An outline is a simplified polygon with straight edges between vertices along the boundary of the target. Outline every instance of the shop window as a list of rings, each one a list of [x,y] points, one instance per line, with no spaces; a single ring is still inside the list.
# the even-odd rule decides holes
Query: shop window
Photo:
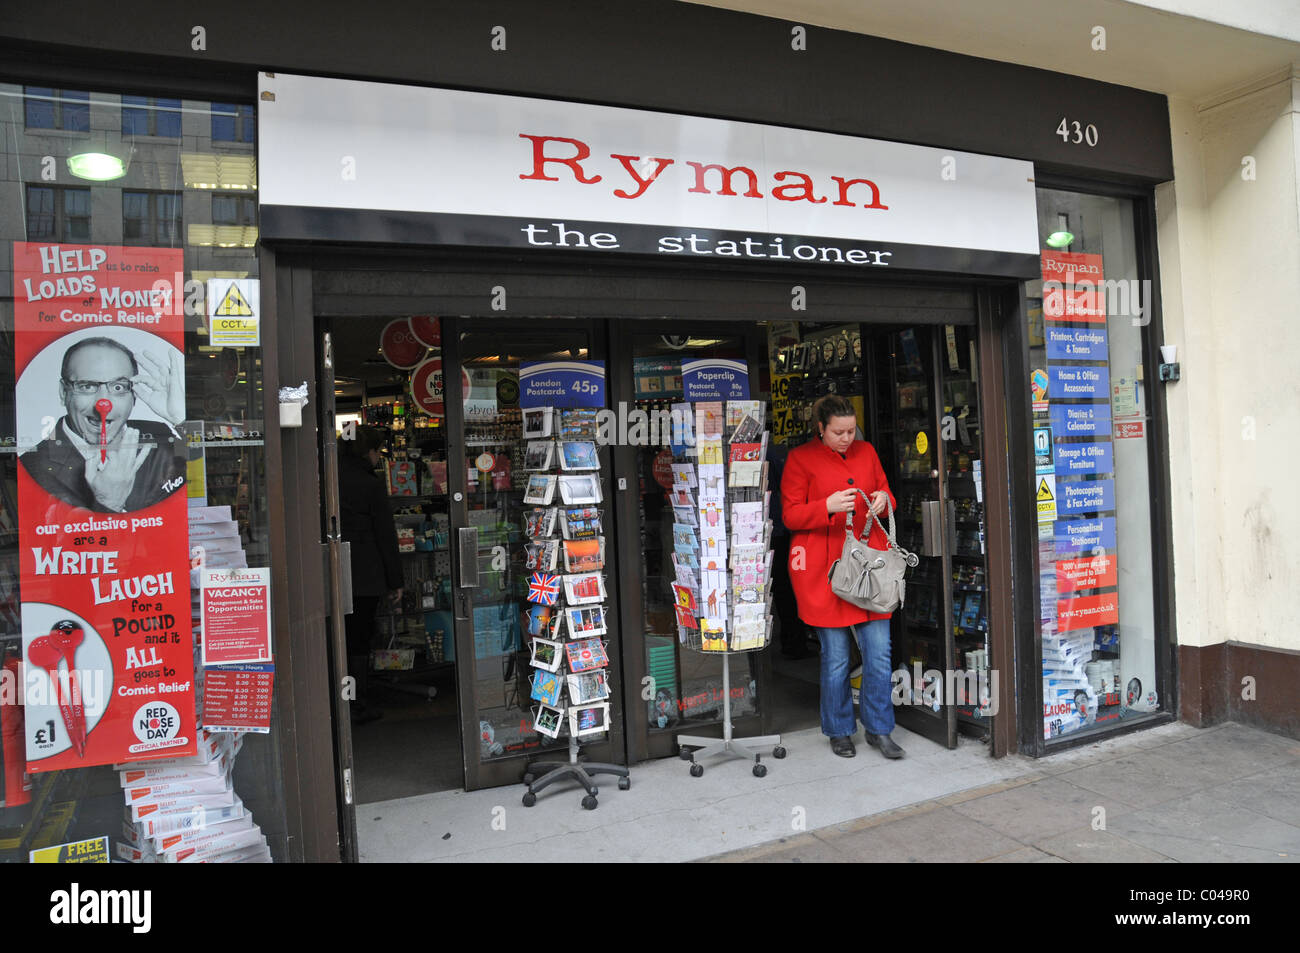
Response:
[[[212,221],[213,225],[232,226],[252,226],[257,224],[257,205],[255,197],[243,194],[225,194],[217,193],[212,195]]]
[[[255,123],[254,108],[249,105],[214,103],[211,108],[212,112],[211,123],[211,137],[214,142],[252,143],[254,139]]]
[[[182,203],[180,194],[154,192],[124,191],[122,195],[123,209],[123,241],[127,244],[139,244],[166,247],[181,244],[182,228]]]
[[[1039,644],[1042,660],[1044,737],[1048,742],[1106,728],[1160,710],[1164,702],[1157,687],[1149,443],[1151,438],[1150,375],[1144,373],[1143,333],[1151,306],[1149,282],[1139,280],[1132,201],[1058,190],[1037,190],[1043,278],[1027,287],[1033,428],[1030,449],[1038,526]]]
[[[90,188],[40,186],[28,185],[27,190],[27,241],[85,242],[90,240],[91,197]]]
[[[24,115],[26,129],[52,129],[79,132],[89,132],[89,92],[64,90],[45,87],[24,87]]]
[[[270,675],[205,671],[193,661],[202,571],[270,567],[269,493],[265,462],[261,349],[247,338],[212,338],[198,289],[231,302],[231,314],[244,315],[257,290],[258,258],[250,244],[221,251],[181,243],[184,190],[124,190],[120,178],[82,188],[28,181],[35,157],[53,154],[61,165],[79,139],[60,151],[44,129],[89,129],[89,94],[0,84],[0,96],[24,104],[24,126],[15,109],[0,143],[0,308],[9,332],[0,339],[0,442],[11,451],[0,455],[0,768],[0,861],[26,862],[38,851],[76,842],[91,853],[105,834],[112,856],[153,851],[122,830],[124,774],[113,765],[140,762],[176,736],[175,727],[220,745],[194,785],[217,790],[198,804],[232,819],[242,811],[252,832],[233,839],[253,856],[265,841],[274,860],[284,860],[287,844],[279,746],[280,683],[267,690]],[[210,103],[131,97],[96,90],[95,101],[122,110],[122,133],[155,137],[130,160],[132,182],[173,183],[183,168],[179,113],[208,111]],[[98,551],[99,601],[86,595],[87,577],[22,571],[20,551]],[[136,474],[116,496],[85,475],[85,460],[126,450],[126,440],[149,445]],[[222,680],[259,706],[231,709],[235,721],[223,722],[201,708]],[[59,501],[91,510],[96,531],[73,535],[61,519],[33,540]],[[58,705],[54,677],[69,680],[75,662],[83,709]],[[20,664],[48,679],[36,693],[12,691]],[[255,179],[240,206],[225,214],[239,216],[256,207]],[[64,311],[77,316],[46,329],[43,316]],[[53,608],[34,633],[29,613]],[[222,774],[229,763],[233,796],[226,794]],[[114,689],[149,685],[127,697]]]
[[[122,96],[122,134],[127,135],[178,138],[181,134],[181,101],[177,99],[168,99],[138,96]]]

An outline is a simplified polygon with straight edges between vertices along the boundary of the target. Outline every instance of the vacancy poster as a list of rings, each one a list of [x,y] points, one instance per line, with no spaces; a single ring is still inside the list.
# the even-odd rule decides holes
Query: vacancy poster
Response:
[[[26,747],[29,772],[194,754],[196,750],[194,667],[188,565],[183,327],[183,254],[181,250],[35,243],[13,243],[19,523]]]

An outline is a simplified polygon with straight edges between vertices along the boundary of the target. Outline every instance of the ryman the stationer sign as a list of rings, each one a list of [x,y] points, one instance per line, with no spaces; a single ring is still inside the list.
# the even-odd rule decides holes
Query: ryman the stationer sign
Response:
[[[638,254],[700,260],[742,260],[776,267],[793,263],[1037,276],[1038,248],[1032,164],[1023,161],[789,128],[529,98],[277,74],[262,76],[259,115],[261,230],[264,239],[382,242]]]

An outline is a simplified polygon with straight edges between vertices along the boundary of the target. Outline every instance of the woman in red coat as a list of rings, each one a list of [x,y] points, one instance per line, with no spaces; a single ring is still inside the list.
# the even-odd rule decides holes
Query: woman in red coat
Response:
[[[869,442],[854,439],[858,422],[852,405],[839,395],[828,395],[815,402],[813,413],[817,436],[789,453],[781,481],[782,514],[785,525],[792,531],[789,567],[800,618],[817,632],[821,645],[821,726],[835,754],[848,758],[856,755],[852,737],[856,732],[849,678],[849,632],[857,639],[863,661],[860,712],[868,744],[879,748],[886,758],[902,758],[903,750],[889,737],[895,725],[891,696],[890,614],[871,613],[839,598],[831,590],[828,575],[832,563],[839,558],[844,543],[846,520],[855,519],[855,533],[860,534],[866,519],[858,489],[869,497],[871,514],[896,506],[876,452]],[[868,544],[879,549],[888,548],[884,532],[874,524]]]

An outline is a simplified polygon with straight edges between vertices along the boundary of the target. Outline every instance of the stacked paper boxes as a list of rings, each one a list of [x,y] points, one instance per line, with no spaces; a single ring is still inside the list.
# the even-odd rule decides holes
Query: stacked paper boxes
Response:
[[[1043,651],[1042,671],[1044,706],[1044,738],[1050,738],[1094,722],[1098,697],[1094,686],[1087,676],[1086,666],[1091,660],[1093,645],[1093,634],[1091,628],[1075,632],[1060,634],[1046,631],[1042,637]]]
[[[199,753],[191,757],[117,765],[126,805],[126,815],[122,841],[117,845],[118,857],[132,863],[221,863],[272,862],[265,836],[232,788],[231,771],[242,742],[236,733],[215,734],[199,730]]]

